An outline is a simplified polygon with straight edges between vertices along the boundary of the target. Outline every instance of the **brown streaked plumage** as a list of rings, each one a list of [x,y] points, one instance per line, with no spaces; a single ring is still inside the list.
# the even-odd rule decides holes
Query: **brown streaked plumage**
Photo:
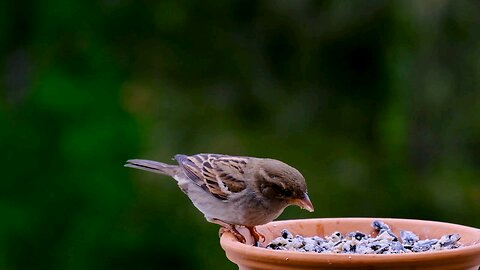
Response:
[[[136,159],[128,160],[125,166],[155,172],[173,177],[181,189],[190,199],[197,209],[201,211],[209,222],[218,224],[235,234],[241,241],[245,242],[245,238],[236,230],[235,225],[248,227],[256,243],[259,239],[259,234],[255,231],[255,226],[267,223],[278,217],[288,205],[295,205],[312,212],[313,206],[308,197],[305,179],[298,170],[280,161],[272,159],[214,154],[198,154],[193,156],[179,155],[174,156],[179,165],[171,165],[153,161]]]

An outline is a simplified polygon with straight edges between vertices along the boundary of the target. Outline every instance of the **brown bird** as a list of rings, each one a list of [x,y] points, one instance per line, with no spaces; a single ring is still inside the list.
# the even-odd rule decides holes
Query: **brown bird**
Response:
[[[197,209],[203,213],[207,221],[218,224],[223,227],[222,232],[226,230],[231,231],[241,242],[246,243],[244,236],[239,233],[235,226],[238,225],[246,227],[250,232],[256,244],[262,236],[256,231],[255,226],[267,223],[278,217],[288,205],[296,205],[311,212],[315,211],[307,193],[307,189],[304,177],[298,170],[280,161],[272,159],[214,154],[200,154],[189,156],[179,154],[174,157],[179,165],[171,165],[154,161],[137,159],[128,160],[125,166],[167,175],[175,179],[179,187],[190,199]]]

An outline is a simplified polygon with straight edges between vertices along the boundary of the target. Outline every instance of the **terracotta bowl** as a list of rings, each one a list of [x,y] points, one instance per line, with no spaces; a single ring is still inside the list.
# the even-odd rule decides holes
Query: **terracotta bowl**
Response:
[[[377,218],[388,224],[398,236],[400,230],[410,230],[417,234],[421,239],[430,238],[440,238],[443,234],[458,233],[462,236],[460,241],[465,247],[450,250],[420,253],[392,254],[325,254],[270,250],[263,248],[241,243],[230,233],[223,233],[220,242],[229,260],[238,265],[240,270],[255,269],[371,269],[423,269],[432,270],[461,269],[478,270],[480,265],[480,229],[453,224],[429,221],[400,219]],[[267,245],[270,241],[279,236],[282,229],[287,229],[294,234],[299,234],[303,236],[312,236],[317,235],[322,237],[339,230],[343,234],[353,231],[375,234],[371,224],[374,218],[333,218],[329,219],[311,219],[278,221],[257,227],[258,231],[266,237],[263,246]],[[247,233],[242,232],[245,236],[249,237]]]

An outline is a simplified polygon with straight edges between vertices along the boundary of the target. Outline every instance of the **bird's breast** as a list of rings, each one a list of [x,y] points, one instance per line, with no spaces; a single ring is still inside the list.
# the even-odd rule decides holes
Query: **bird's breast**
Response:
[[[206,218],[213,219],[218,219],[230,224],[253,226],[264,224],[276,219],[282,212],[287,205],[277,202],[272,202],[263,200],[255,196],[252,190],[248,188],[238,193],[230,194],[227,200],[222,200],[215,197],[210,193],[202,188],[186,177],[180,175],[174,177],[182,191],[187,195],[197,209],[204,214]]]

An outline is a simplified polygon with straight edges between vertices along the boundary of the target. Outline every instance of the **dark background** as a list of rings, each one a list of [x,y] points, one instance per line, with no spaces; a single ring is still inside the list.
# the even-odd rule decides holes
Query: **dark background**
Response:
[[[316,211],[312,214],[290,206],[280,218],[347,217],[363,216],[429,219],[480,227],[480,3],[476,1],[186,1],[134,1],[126,0],[80,1],[45,0],[28,2],[0,1],[0,167],[0,269],[237,269],[226,259],[218,241],[218,226],[207,223],[171,179],[122,167],[126,159],[143,158],[169,162],[174,154],[207,152],[268,157],[282,160],[298,168],[306,178]]]

